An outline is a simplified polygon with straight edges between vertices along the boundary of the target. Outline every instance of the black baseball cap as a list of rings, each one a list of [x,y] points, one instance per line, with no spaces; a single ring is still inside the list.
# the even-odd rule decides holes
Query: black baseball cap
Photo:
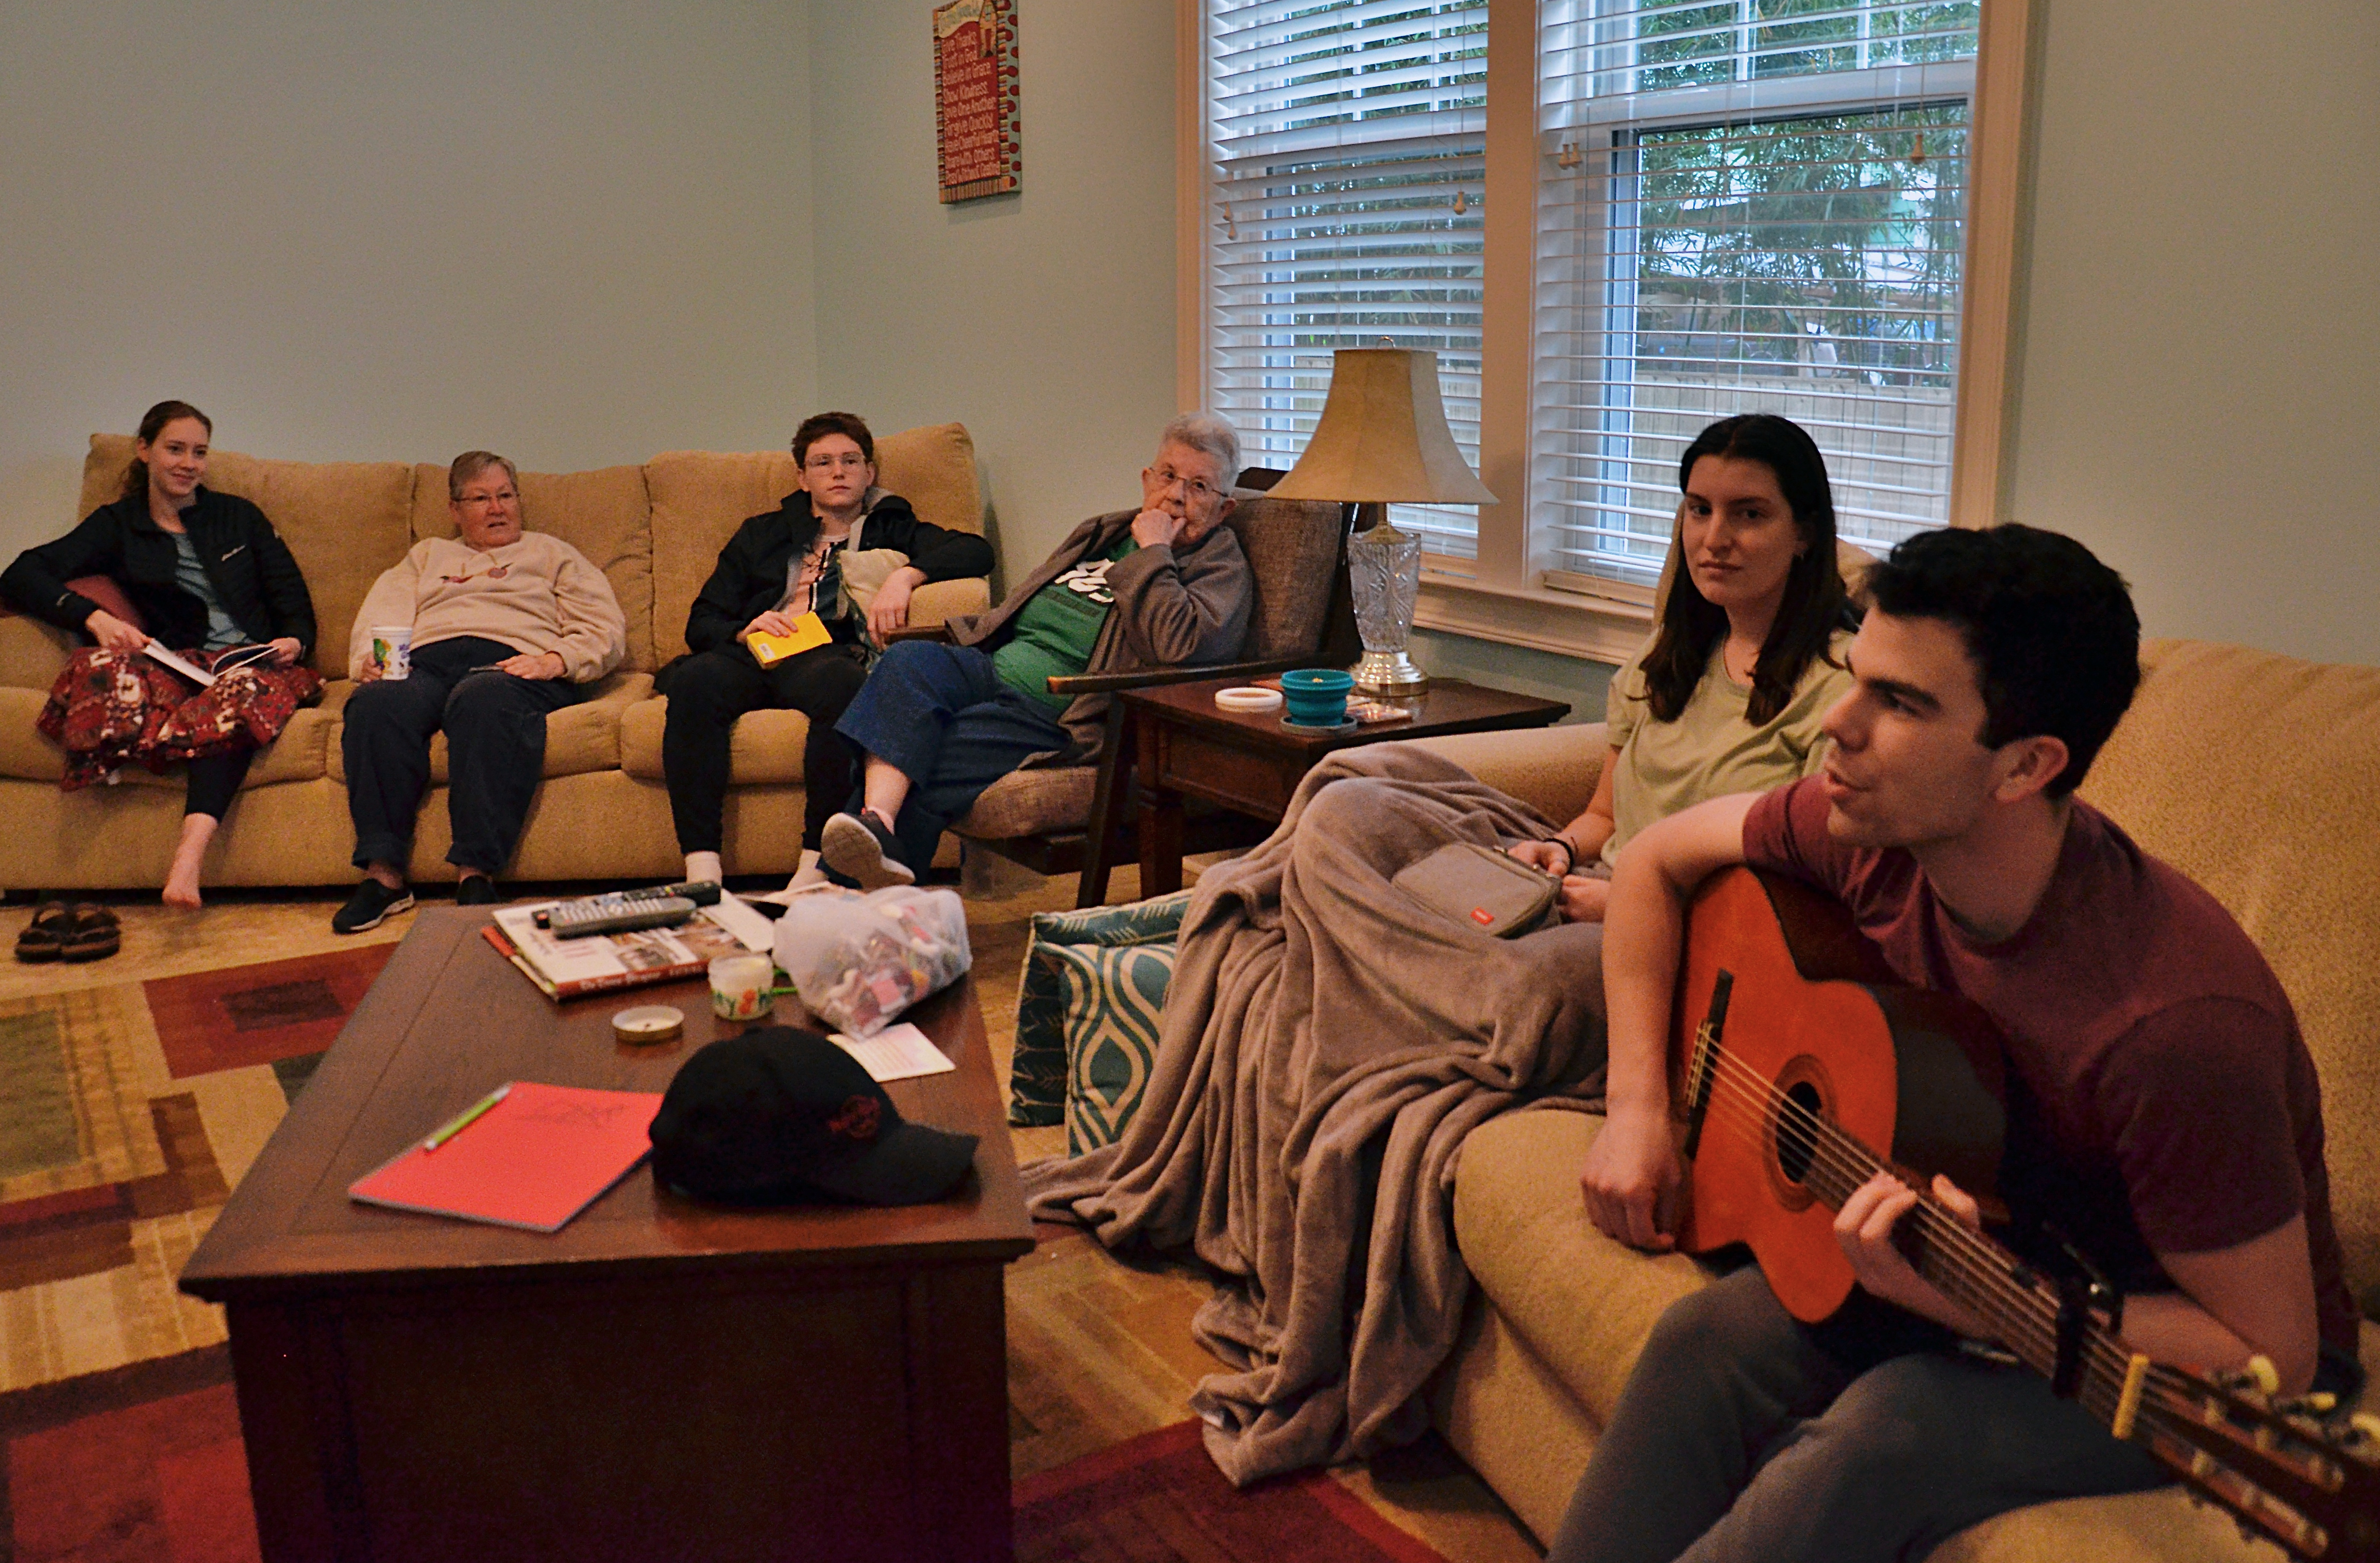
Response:
[[[810,1031],[773,1025],[714,1041],[694,1052],[673,1078],[650,1129],[655,1177],[690,1195],[725,1203],[775,1205],[830,1197],[880,1206],[927,1203],[949,1194],[971,1167],[978,1138],[905,1121],[884,1090],[856,1060],[825,1036]]]

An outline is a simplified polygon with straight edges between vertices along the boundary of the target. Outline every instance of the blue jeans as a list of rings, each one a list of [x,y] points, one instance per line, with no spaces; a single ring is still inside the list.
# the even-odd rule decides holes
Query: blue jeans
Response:
[[[897,857],[917,872],[930,866],[941,831],[966,814],[981,793],[1033,756],[1065,750],[1072,737],[1047,707],[1019,693],[1000,678],[991,656],[974,648],[923,641],[901,641],[889,648],[838,721],[835,730],[866,754],[891,763],[912,782],[912,790],[893,825]],[[848,808],[857,811],[865,786],[852,793]]]

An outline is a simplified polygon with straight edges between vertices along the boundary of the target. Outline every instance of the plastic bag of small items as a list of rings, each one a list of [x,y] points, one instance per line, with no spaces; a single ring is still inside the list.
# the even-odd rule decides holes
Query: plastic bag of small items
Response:
[[[868,893],[816,891],[795,897],[775,927],[774,956],[808,1009],[836,1030],[855,1037],[871,1036],[913,1005],[967,973],[972,961],[960,896],[948,890],[897,887]]]

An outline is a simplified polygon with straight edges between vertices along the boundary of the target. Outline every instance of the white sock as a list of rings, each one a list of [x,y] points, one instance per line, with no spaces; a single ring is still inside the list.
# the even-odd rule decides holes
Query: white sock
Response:
[[[714,852],[696,852],[686,854],[685,864],[686,883],[722,882],[723,872],[721,855]]]
[[[827,874],[815,849],[805,849],[802,853],[799,866],[786,885],[787,890],[796,890],[816,884],[827,882]]]

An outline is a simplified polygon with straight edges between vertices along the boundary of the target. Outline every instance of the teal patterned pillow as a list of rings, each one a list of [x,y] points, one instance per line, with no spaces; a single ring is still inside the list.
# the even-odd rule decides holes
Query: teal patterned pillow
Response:
[[[1049,952],[1062,947],[1124,948],[1174,940],[1190,894],[1184,891],[1123,906],[1033,915],[1032,936],[1021,975],[1012,1067],[1012,1098],[1008,1122],[1016,1126],[1048,1126],[1062,1121],[1068,1080],[1064,997],[1059,965]]]
[[[1058,966],[1063,989],[1068,1070],[1064,1110],[1070,1157],[1111,1143],[1121,1135],[1146,1092],[1157,1048],[1162,1011],[1176,956],[1176,946],[1167,943],[1119,947],[1051,945],[1046,955]]]

